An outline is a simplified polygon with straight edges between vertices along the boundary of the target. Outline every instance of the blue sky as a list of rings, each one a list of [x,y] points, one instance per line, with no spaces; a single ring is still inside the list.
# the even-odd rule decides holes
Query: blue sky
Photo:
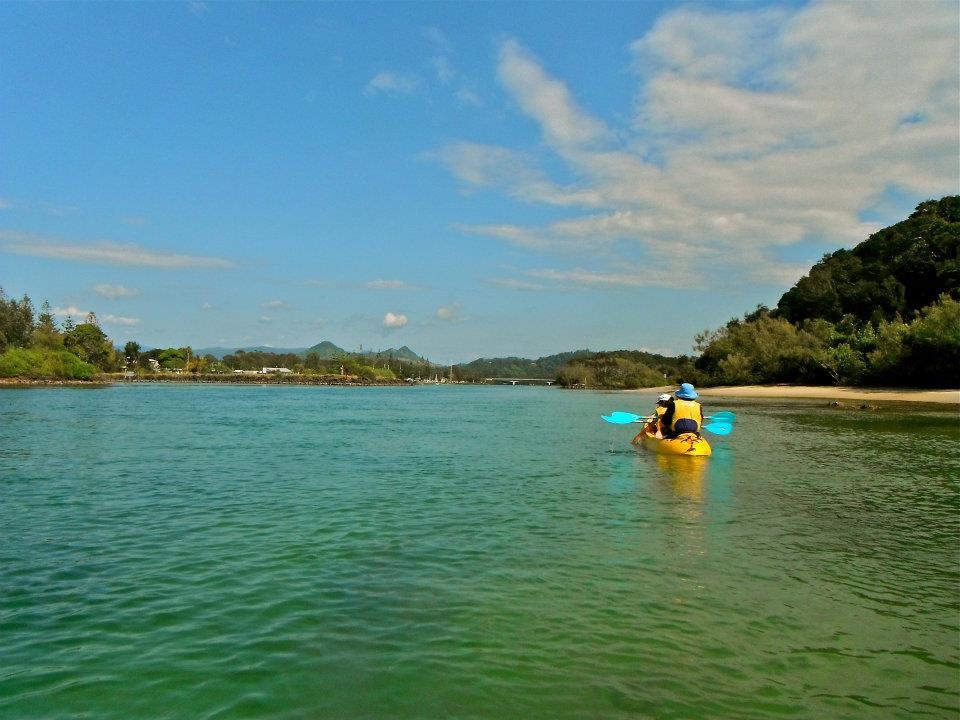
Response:
[[[577,348],[690,352],[694,334],[778,297],[821,255],[906,216],[920,200],[958,192],[958,31],[955,2],[863,3],[169,3],[2,3],[0,11],[0,284],[8,294],[49,301],[61,318],[94,310],[115,342],[135,339],[147,346],[308,346],[326,338],[348,349],[409,346],[437,362],[504,355],[538,356]]]

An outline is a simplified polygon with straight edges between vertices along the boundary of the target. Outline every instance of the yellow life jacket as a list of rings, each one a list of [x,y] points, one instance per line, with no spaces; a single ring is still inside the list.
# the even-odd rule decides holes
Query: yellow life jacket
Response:
[[[674,410],[672,418],[670,430],[675,432],[677,422],[681,419],[690,419],[697,423],[698,429],[702,424],[703,417],[701,404],[694,400],[687,400],[676,398],[674,402]]]

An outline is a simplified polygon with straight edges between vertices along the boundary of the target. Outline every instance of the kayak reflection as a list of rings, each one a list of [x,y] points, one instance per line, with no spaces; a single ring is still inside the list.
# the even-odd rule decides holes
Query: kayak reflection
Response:
[[[707,457],[666,455],[658,454],[653,458],[670,488],[676,496],[692,500],[703,501],[705,496],[707,472],[709,461]]]

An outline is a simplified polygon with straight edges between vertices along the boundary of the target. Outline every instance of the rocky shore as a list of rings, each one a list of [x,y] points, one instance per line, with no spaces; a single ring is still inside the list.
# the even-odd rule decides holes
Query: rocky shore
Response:
[[[11,378],[7,377],[0,377],[0,388],[5,387],[43,387],[47,386],[54,387],[105,387],[110,385],[113,381],[100,379],[86,380],[39,379],[31,378],[15,377]]]
[[[127,377],[121,374],[104,374],[90,380],[67,380],[17,377],[13,378],[0,378],[0,387],[35,387],[56,386],[79,387],[104,387],[112,384],[141,383],[173,384],[178,383],[229,384],[246,385],[309,385],[332,386],[396,386],[408,384],[402,380],[386,381],[371,381],[355,375],[306,375],[252,374],[248,375],[180,374],[146,375],[139,377]]]

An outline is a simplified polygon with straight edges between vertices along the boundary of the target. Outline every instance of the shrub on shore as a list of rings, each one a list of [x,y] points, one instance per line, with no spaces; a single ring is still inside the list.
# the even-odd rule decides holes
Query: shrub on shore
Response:
[[[0,377],[24,377],[34,379],[44,379],[49,378],[79,380],[89,380],[100,372],[98,368],[82,360],[72,353],[64,349],[30,348],[11,347],[0,356]]]

